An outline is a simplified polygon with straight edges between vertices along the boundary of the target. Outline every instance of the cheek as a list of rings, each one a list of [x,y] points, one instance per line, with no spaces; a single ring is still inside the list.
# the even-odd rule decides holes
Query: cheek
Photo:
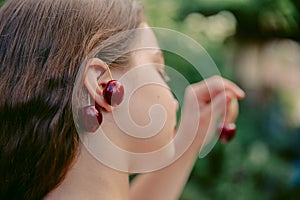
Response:
[[[174,113],[176,109],[173,103],[173,98],[168,89],[162,86],[158,85],[148,85],[140,88],[130,97],[129,108],[130,113],[132,118],[137,124],[141,126],[145,126],[151,123],[151,118],[160,118],[160,121],[166,121],[165,127],[169,122],[174,120]]]
[[[136,152],[146,152],[158,150],[159,148],[163,147],[171,141],[173,137],[173,132],[176,121],[176,109],[173,103],[173,97],[169,90],[163,86],[154,84],[141,87],[130,97],[129,109],[132,120],[139,126],[145,127],[145,131],[143,134],[141,131],[141,138],[148,130],[151,135],[151,129],[147,130],[147,127],[156,126],[161,127],[157,133],[152,137],[145,139],[139,139],[133,140]]]

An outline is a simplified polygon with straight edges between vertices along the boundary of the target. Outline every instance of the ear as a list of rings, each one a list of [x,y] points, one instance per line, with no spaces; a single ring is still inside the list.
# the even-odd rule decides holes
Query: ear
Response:
[[[112,109],[110,105],[106,102],[103,96],[103,92],[104,86],[102,83],[107,83],[110,79],[110,77],[108,73],[107,74],[108,68],[107,64],[98,58],[92,58],[88,60],[83,79],[84,84],[92,99],[97,104],[107,111],[111,111]]]

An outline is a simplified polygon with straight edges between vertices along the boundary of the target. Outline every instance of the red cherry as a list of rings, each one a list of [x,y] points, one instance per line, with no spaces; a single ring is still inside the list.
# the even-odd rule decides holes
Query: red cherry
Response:
[[[231,141],[234,137],[236,133],[236,127],[234,123],[229,123],[231,124],[227,124],[223,126],[221,126],[217,129],[220,131],[221,131],[219,138],[219,141],[223,143],[227,143]]]
[[[98,128],[102,122],[103,117],[101,112],[95,107],[97,106],[86,106],[82,108],[80,112],[80,119],[81,125],[85,131],[91,132],[95,132]]]
[[[124,87],[119,81],[115,80],[110,80],[106,85],[104,88],[103,93],[104,98],[108,104],[112,106],[116,106],[120,104],[122,101],[124,97]]]

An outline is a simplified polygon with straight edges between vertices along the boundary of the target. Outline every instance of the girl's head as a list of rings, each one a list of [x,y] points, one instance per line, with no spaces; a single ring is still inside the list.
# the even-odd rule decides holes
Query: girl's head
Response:
[[[137,28],[143,20],[143,15],[141,7],[133,2],[121,0],[44,0],[40,1],[22,0],[10,0],[0,9],[0,95],[0,155],[1,199],[40,199],[59,184],[63,180],[77,153],[79,142],[73,119],[71,101],[73,87],[78,70],[83,60],[97,47],[101,47],[99,57],[102,61],[118,66],[125,66],[129,61],[127,56],[114,57],[127,49],[130,39],[130,35],[119,35],[113,38],[105,45],[100,46],[107,38],[120,32]]]
[[[78,131],[84,145],[94,157],[106,165],[114,169],[131,173],[152,171],[168,165],[174,158],[174,143],[171,142],[174,136],[176,117],[176,112],[178,108],[178,103],[174,98],[169,87],[165,84],[164,67],[164,60],[162,52],[159,47],[152,29],[146,23],[142,23],[134,32],[134,37],[128,46],[128,50],[129,66],[125,67],[111,67],[107,71],[107,65],[100,59],[94,56],[95,53],[89,56],[83,64],[75,84],[73,99],[74,102],[73,107],[76,125],[79,127]],[[77,111],[86,106],[86,98],[83,94],[87,94],[100,106],[103,116],[103,122],[96,132],[91,133],[85,132],[79,122],[87,118],[80,116],[76,116]],[[103,98],[103,88],[102,84],[106,83],[110,79],[109,74],[111,72],[113,77],[123,83],[125,88],[125,97],[122,104],[112,109]],[[98,121],[95,117],[93,121]],[[80,88],[84,85],[83,89]]]

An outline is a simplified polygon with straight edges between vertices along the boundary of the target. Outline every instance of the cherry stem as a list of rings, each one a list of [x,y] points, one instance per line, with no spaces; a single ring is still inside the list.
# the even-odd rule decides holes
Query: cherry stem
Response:
[[[111,79],[112,81],[113,79],[109,66],[105,63],[110,77]]]
[[[88,105],[91,105],[91,100],[89,92],[87,96],[88,96]]]

